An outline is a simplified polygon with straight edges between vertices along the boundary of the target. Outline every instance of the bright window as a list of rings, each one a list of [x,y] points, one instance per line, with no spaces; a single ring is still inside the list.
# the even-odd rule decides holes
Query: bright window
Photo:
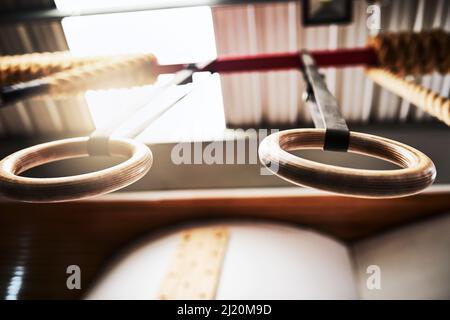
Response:
[[[63,18],[62,25],[71,53],[78,56],[95,55],[108,55],[145,52],[154,53],[160,64],[201,62],[215,59],[217,55],[211,9],[206,7],[182,8],[73,17]],[[205,76],[196,75],[194,83],[201,78],[202,87],[195,91],[196,101],[191,97],[185,98],[191,104],[181,103],[165,114],[151,126],[157,130],[147,130],[139,139],[151,142],[162,142],[195,139],[208,139],[222,131],[225,125],[219,75]],[[152,89],[152,85],[138,88],[92,92],[87,92],[86,97],[94,123],[98,128],[106,125],[110,119],[116,118],[130,108],[139,104],[145,103],[145,98]],[[56,3],[59,10],[83,10],[101,8],[107,6],[118,6],[118,1],[89,0],[85,1],[58,0]],[[144,4],[144,1],[134,0],[125,4],[129,5]],[[199,136],[199,124],[203,133]],[[163,75],[158,81],[164,81]]]

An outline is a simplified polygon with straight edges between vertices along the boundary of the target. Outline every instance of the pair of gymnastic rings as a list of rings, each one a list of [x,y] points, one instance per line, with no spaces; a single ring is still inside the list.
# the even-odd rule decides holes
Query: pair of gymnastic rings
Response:
[[[434,164],[426,155],[410,146],[388,139],[368,134],[349,131],[338,111],[335,99],[327,89],[311,56],[303,52],[303,71],[308,87],[309,100],[318,109],[312,113],[316,128],[286,130],[275,133],[265,138],[261,143],[259,149],[259,157],[262,163],[274,173],[282,178],[295,184],[341,194],[359,197],[382,198],[402,197],[417,193],[433,183],[436,173]],[[106,135],[94,135],[60,140],[37,145],[19,151],[7,157],[0,162],[0,193],[11,199],[30,202],[55,202],[75,200],[111,192],[131,184],[142,178],[151,169],[153,158],[151,150],[144,144],[128,138],[113,138]],[[105,155],[126,157],[127,160],[115,166],[94,172],[67,177],[47,178],[33,178],[20,176],[24,171],[43,164],[65,159],[83,157],[91,155]],[[299,149],[324,149],[349,152],[372,156],[397,164],[402,169],[390,170],[366,170],[341,167],[319,163],[295,156],[289,152]],[[184,80],[196,69],[192,68],[180,76]],[[324,125],[315,123],[320,117]]]

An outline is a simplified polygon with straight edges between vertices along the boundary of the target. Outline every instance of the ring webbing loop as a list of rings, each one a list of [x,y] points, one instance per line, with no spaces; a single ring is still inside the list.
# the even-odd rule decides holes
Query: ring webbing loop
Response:
[[[87,143],[87,149],[89,156],[109,156],[111,155],[109,149],[109,143],[110,137],[108,136],[99,136],[91,135],[88,140]]]
[[[130,108],[132,111],[123,117],[109,123],[107,127],[97,129],[91,134],[87,143],[88,153],[91,156],[110,156],[109,145],[110,136],[126,124],[130,122],[133,123],[132,128],[127,128],[125,132],[121,131],[121,136],[130,138],[134,138],[149,126],[150,123],[157,119],[165,112],[181,100],[189,93],[191,89],[187,90],[181,94],[177,94],[167,102],[161,103],[158,99],[168,89],[173,86],[189,83],[192,79],[192,74],[200,69],[195,65],[189,65],[187,68],[176,73],[173,79],[168,82],[161,85],[150,95],[149,99],[137,108]],[[154,106],[152,113],[147,112],[146,107],[149,101],[158,102],[160,106]],[[136,123],[136,117],[139,117],[139,121]]]
[[[338,104],[336,99],[327,88],[323,75],[319,72],[314,60],[310,54],[305,51],[301,53],[302,68],[302,72],[307,85],[306,100],[308,102],[315,127],[326,129],[325,134],[325,138],[323,148],[325,150],[347,152],[349,144],[350,131],[344,119],[340,113]]]
[[[325,150],[334,151],[341,151],[345,152],[347,151],[349,147],[350,131],[348,130],[344,130],[331,128],[327,128],[325,134],[324,145],[323,149]]]

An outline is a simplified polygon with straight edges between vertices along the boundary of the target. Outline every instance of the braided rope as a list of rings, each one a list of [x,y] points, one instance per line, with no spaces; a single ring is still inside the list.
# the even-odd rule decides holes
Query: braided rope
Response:
[[[410,74],[415,75],[429,73],[436,70],[443,74],[450,72],[450,33],[440,30],[432,30],[430,31],[423,31],[419,33],[404,32],[396,33],[384,33],[369,39],[369,46],[373,47],[377,55],[380,66],[400,75],[405,75]]]
[[[156,79],[153,68],[156,63],[155,57],[149,54],[145,55],[140,54],[113,58],[90,64],[84,65],[79,67],[56,73],[40,79],[44,83],[48,84],[48,93],[54,96],[61,96],[72,95],[84,92],[88,90],[96,90],[140,86],[153,83]]]
[[[406,80],[400,76],[384,69],[374,68],[370,68],[365,71],[368,77],[381,86],[422,109],[431,115],[437,118],[450,126],[450,99],[443,97],[429,89],[422,86],[411,81]]]
[[[108,59],[111,57],[74,57],[67,51],[62,51],[60,52],[51,52],[6,56],[0,57],[0,85],[3,86],[28,81],[47,76],[54,73],[74,68]]]

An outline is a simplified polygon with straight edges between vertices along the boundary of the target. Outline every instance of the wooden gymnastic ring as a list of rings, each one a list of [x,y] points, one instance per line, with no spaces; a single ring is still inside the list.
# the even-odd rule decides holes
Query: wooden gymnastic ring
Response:
[[[287,152],[300,149],[323,149],[325,133],[325,129],[294,129],[282,131],[272,134],[264,139],[259,146],[259,156],[262,163],[271,171],[282,178],[295,184],[332,192],[359,197],[380,198],[387,198],[400,197],[415,194],[432,184],[436,176],[436,169],[431,159],[421,152],[409,146],[396,141],[372,135],[356,132],[350,132],[349,152],[373,156],[399,165],[403,169],[389,170],[368,170],[334,166],[303,159]]]
[[[113,156],[126,156],[127,160],[112,167],[89,173],[74,176],[50,178],[34,178],[18,176],[19,174],[31,168],[47,163],[60,160],[88,156],[87,146],[89,137],[79,137],[45,143],[30,147],[17,152],[0,161],[0,193],[9,198],[29,202],[59,202],[79,199],[111,192],[124,187],[142,178],[151,167],[153,159],[151,151],[146,145],[130,139],[114,138],[109,139],[109,153]]]

